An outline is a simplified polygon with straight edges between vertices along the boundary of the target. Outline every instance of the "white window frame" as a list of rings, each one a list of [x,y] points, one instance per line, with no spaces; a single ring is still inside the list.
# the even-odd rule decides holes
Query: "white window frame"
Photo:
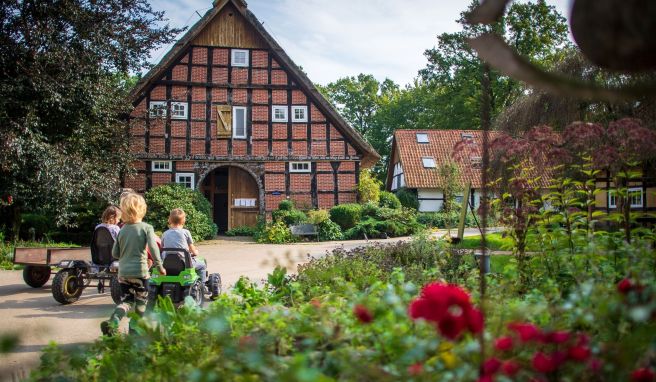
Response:
[[[171,172],[172,170],[172,161],[152,161],[151,164],[151,170],[154,172]],[[165,165],[162,167],[158,166],[160,165]]]
[[[247,107],[239,106],[234,106],[232,109],[232,137],[238,139],[247,139]],[[237,110],[244,110],[243,117],[243,124],[244,128],[243,131],[243,135],[238,135],[237,130]]]
[[[193,190],[195,189],[195,174],[193,173],[176,173],[175,176],[175,183],[178,184],[182,184],[186,185],[186,182],[184,183],[180,181],[180,178],[185,177],[190,177],[190,186],[189,188]]]
[[[423,167],[426,168],[436,168],[437,166],[434,157],[431,156],[421,157]],[[430,165],[431,163],[432,161],[432,166]],[[426,162],[429,161],[431,162]]]
[[[150,101],[149,106],[149,117],[152,118],[165,118],[167,114],[167,102],[165,101]]]
[[[307,122],[308,120],[307,110],[307,106],[292,106],[291,109],[292,122]],[[298,110],[302,110],[303,112],[303,118],[296,118],[296,111]]]
[[[642,208],[644,205],[644,195],[642,187],[632,187],[628,188],[627,192],[630,203],[630,208]],[[617,208],[616,190],[609,190],[608,195],[608,202],[609,208]],[[635,196],[639,196],[640,203],[633,203],[633,199]]]
[[[271,111],[271,118],[272,122],[288,122],[288,107],[284,105],[273,105]],[[276,118],[276,110],[280,110],[284,112],[284,118]]]
[[[188,115],[188,103],[184,102],[171,102],[171,118],[174,119],[187,119]],[[183,114],[177,114],[173,111],[175,106],[183,106],[182,113]]]
[[[249,52],[248,50],[240,49],[232,49],[231,52],[231,65],[237,67],[248,67],[249,65]],[[242,62],[237,62],[236,57],[238,53],[244,53],[245,57],[245,62],[241,63]]]
[[[311,162],[289,162],[289,172],[292,173],[307,173],[311,172]]]
[[[416,133],[416,137],[417,143],[427,144],[429,141],[428,133]],[[420,140],[420,136],[422,137]],[[424,136],[425,138],[425,139],[423,138]]]

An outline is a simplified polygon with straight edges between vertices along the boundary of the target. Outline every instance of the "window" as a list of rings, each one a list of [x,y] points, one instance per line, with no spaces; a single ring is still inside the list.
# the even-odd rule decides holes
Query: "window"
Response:
[[[187,117],[187,103],[183,102],[171,102],[171,118],[176,119],[186,119]]]
[[[172,162],[170,161],[153,161],[151,167],[152,171],[155,172],[170,172],[172,167]]]
[[[231,62],[232,66],[247,67],[249,66],[249,51],[247,50],[241,50],[233,49],[231,52]]]
[[[246,139],[246,107],[233,107],[233,117],[232,124],[233,138],[239,138]]]
[[[472,168],[481,168],[482,164],[482,158],[479,156],[473,156],[469,159],[471,159],[471,164]]]
[[[176,183],[180,184],[186,187],[187,188],[193,189],[195,188],[194,181],[195,176],[194,173],[176,173]]]
[[[466,133],[462,132],[461,135],[462,140],[473,140],[474,138],[473,134],[471,133]]]
[[[418,143],[429,143],[428,133],[416,133],[416,138]]]
[[[167,108],[166,101],[152,101],[149,105],[149,109],[150,113],[149,114],[151,118],[162,118],[166,116],[166,110]]]
[[[393,176],[391,188],[392,191],[405,186],[403,170],[400,162],[399,162],[395,164],[393,172]]]
[[[292,121],[295,122],[307,122],[307,107],[305,106],[292,106]]]
[[[272,121],[275,122],[287,122],[288,119],[287,114],[287,106],[272,106]]]
[[[311,170],[310,162],[290,162],[289,165],[289,171],[292,172],[310,172]]]
[[[422,161],[424,168],[436,168],[436,164],[434,158],[432,157],[422,157]]]
[[[642,188],[638,187],[628,188],[628,196],[630,203],[630,207],[635,208],[639,208],[643,207],[643,197]],[[617,196],[615,190],[610,190],[608,194],[609,200],[608,198],[608,203],[610,208],[617,208]]]

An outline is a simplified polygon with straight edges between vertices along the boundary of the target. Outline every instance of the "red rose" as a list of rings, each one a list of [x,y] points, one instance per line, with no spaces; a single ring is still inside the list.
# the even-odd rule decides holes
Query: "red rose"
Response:
[[[653,382],[656,375],[655,374],[651,369],[647,368],[641,368],[634,370],[631,374],[631,381],[634,382]]]
[[[513,376],[518,372],[520,367],[518,363],[512,360],[508,360],[503,363],[501,367],[503,373],[508,376]]]
[[[482,368],[484,376],[485,375],[492,375],[496,373],[500,368],[502,364],[501,361],[494,357],[487,359],[483,364]]]
[[[423,371],[423,364],[419,362],[416,362],[418,363],[413,364],[408,367],[408,374],[415,376],[421,374]]]
[[[568,353],[561,351],[553,351],[555,352],[551,353],[551,358],[553,362],[555,368],[557,368],[567,361],[568,357]]]
[[[512,323],[508,325],[509,329],[515,331],[520,338],[522,342],[526,342],[539,339],[541,336],[540,330],[535,325],[528,323]]]
[[[532,360],[532,365],[535,370],[542,373],[548,373],[553,371],[557,368],[553,359],[547,355],[541,352],[537,352],[534,356]]]
[[[589,357],[590,357],[591,353],[590,349],[586,346],[582,345],[576,345],[568,349],[568,358],[575,361],[580,362],[586,361]]]
[[[622,280],[617,284],[617,289],[619,293],[626,295],[627,294],[632,290],[634,286],[630,279],[626,278]]]
[[[475,334],[479,333],[483,330],[484,324],[484,319],[483,315],[481,311],[475,308],[472,308],[466,311],[467,314],[468,328],[471,332]]]
[[[496,350],[501,351],[507,351],[512,350],[513,346],[513,342],[512,338],[508,336],[503,336],[505,337],[501,337],[496,340],[494,346]]]
[[[354,307],[353,312],[354,314],[361,323],[370,324],[373,320],[373,316],[369,310],[364,306],[360,304],[359,304]]]
[[[443,317],[438,323],[438,328],[441,334],[447,338],[453,340],[457,339],[460,335],[467,327],[467,323],[465,318],[463,314],[458,316],[449,314]]]

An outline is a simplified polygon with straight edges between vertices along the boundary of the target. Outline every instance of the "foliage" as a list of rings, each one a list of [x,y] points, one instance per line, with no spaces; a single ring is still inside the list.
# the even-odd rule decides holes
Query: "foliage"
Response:
[[[398,198],[395,194],[387,191],[381,191],[380,194],[379,203],[380,207],[385,207],[394,209],[398,209],[401,208],[401,203]]]
[[[282,222],[288,226],[300,224],[306,221],[307,217],[304,212],[296,209],[284,210],[279,209],[272,211],[272,217],[275,222]]]
[[[413,209],[418,210],[419,206],[419,203],[416,191],[406,188],[402,188],[395,193],[400,202],[403,207],[409,208]]]
[[[317,227],[318,240],[323,241],[334,241],[343,239],[343,234],[340,226],[329,219],[326,219],[316,225]]]
[[[417,222],[416,217],[416,211],[409,208],[393,209],[382,207],[377,207],[372,204],[364,205],[362,219],[350,229],[345,230],[344,235],[346,239],[355,239],[387,237],[395,237],[409,235],[416,233],[422,228]],[[374,207],[368,209],[366,207]]]
[[[294,205],[292,201],[287,199],[285,199],[281,201],[278,206],[278,210],[289,211],[290,211],[294,209]]]
[[[255,239],[259,243],[281,244],[294,242],[294,239],[290,229],[286,223],[282,221],[278,221],[266,225],[261,234],[256,235]]]
[[[334,222],[338,224],[344,231],[353,227],[360,221],[362,210],[362,206],[358,204],[352,203],[350,204],[342,204],[335,206],[330,209],[330,219]]]
[[[186,214],[186,221],[185,228],[189,230],[194,240],[199,241],[205,239],[211,239],[215,237],[217,233],[217,226],[212,221],[210,217],[210,211],[211,207],[208,201],[199,191],[190,189],[178,184],[168,184],[155,187],[146,192],[145,197],[148,207],[148,211],[144,220],[152,224],[156,231],[164,231],[168,229],[168,218],[171,210],[175,208],[180,208],[184,210]]]
[[[108,202],[119,187],[119,177],[129,173],[131,160],[125,126],[125,116],[132,110],[127,95],[134,82],[128,73],[141,71],[153,49],[172,40],[181,31],[165,25],[163,13],[154,11],[146,0],[109,0],[100,2],[40,2],[6,1],[0,5],[0,12],[3,16],[3,26],[0,32],[0,86],[3,96],[0,108],[3,123],[0,129],[0,195],[13,195],[13,205],[2,208],[2,214],[14,215],[14,224],[19,224],[20,212],[24,210],[41,210],[53,215],[57,224],[65,224],[73,214],[72,206],[89,198],[97,198]]]
[[[512,240],[508,237],[500,233],[490,233],[486,235],[486,244],[488,249],[495,250],[509,250],[512,248],[513,244]],[[481,244],[481,235],[471,236],[464,237],[458,245],[459,248],[474,249],[480,248]]]
[[[235,236],[254,236],[257,228],[256,227],[246,226],[239,226],[231,229],[225,232],[225,235],[228,236],[234,237]]]
[[[365,169],[360,172],[360,176],[358,186],[358,193],[360,202],[363,203],[372,202],[378,204],[380,197],[380,190],[382,187],[382,183],[377,179],[373,177],[371,172],[369,169]]]
[[[439,211],[437,212],[420,212],[417,216],[417,222],[430,228],[435,228],[442,229],[448,227],[448,224],[454,224],[451,222],[458,222],[460,215],[460,211],[453,211],[449,214],[443,211]],[[469,212],[468,212],[465,219],[465,227],[477,227],[476,221],[473,215]]]
[[[311,224],[318,225],[322,223],[330,218],[329,212],[326,210],[321,209],[319,210],[311,210],[307,212],[307,218],[308,216],[307,222]]]

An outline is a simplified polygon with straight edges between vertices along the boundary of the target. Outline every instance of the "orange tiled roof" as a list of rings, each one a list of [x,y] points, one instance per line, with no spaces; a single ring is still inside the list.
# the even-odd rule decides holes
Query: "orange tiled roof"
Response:
[[[472,188],[481,188],[481,165],[477,163],[477,159],[482,157],[482,147],[483,133],[479,130],[396,130],[394,134],[394,141],[399,155],[395,162],[400,160],[403,171],[406,187],[411,188],[441,188],[440,179],[438,175],[439,167],[447,161],[453,161],[458,166],[460,182],[464,185],[468,182],[472,183]],[[433,157],[437,168],[424,168],[422,161],[422,157]],[[428,135],[428,143],[418,143],[416,133],[424,133]],[[496,131],[490,131],[489,137],[490,142],[499,135]],[[463,134],[469,134],[472,138],[463,138]],[[389,167],[393,168],[394,164]]]

